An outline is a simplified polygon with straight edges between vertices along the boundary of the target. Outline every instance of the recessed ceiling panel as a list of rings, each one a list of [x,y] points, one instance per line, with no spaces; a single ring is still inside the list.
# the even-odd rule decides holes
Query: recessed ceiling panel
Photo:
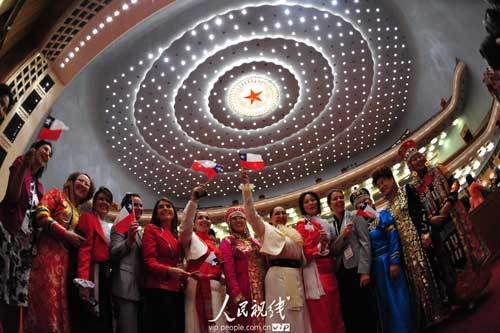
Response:
[[[411,60],[396,18],[384,14],[374,1],[353,1],[340,5],[335,1],[304,4],[282,2],[278,4],[256,4],[211,13],[176,37],[166,36],[165,44],[157,46],[157,52],[145,54],[148,60],[132,59],[126,68],[115,69],[116,77],[107,83],[105,112],[106,134],[118,162],[143,183],[156,192],[186,198],[194,185],[203,181],[205,176],[189,170],[193,160],[213,160],[224,165],[226,171],[209,184],[211,195],[222,196],[236,192],[239,184],[235,175],[239,168],[238,152],[248,152],[262,154],[267,167],[253,176],[260,189],[279,186],[310,175],[323,172],[334,164],[376,144],[378,138],[390,131],[396,120],[406,109],[411,67]]]

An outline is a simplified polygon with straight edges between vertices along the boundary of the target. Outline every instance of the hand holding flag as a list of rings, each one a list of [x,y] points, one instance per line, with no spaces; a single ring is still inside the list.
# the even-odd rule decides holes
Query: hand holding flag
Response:
[[[122,234],[125,234],[129,229],[130,225],[134,222],[135,222],[135,217],[133,209],[129,205],[125,205],[120,211],[116,218],[115,219],[114,223],[114,227],[116,231]]]
[[[241,153],[239,154],[240,158],[240,163],[241,167],[245,169],[256,170],[258,171],[264,169],[265,165],[261,155],[259,154],[245,153]]]
[[[223,166],[222,165],[212,161],[208,160],[195,160],[192,165],[191,168],[192,170],[204,173],[208,178],[210,180],[216,177],[219,172],[220,174],[223,170]]]

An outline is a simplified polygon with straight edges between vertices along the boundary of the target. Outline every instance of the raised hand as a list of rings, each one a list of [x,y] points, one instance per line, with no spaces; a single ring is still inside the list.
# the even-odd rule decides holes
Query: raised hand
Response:
[[[132,245],[136,238],[136,235],[139,229],[139,224],[136,222],[134,222],[130,224],[128,231],[127,239],[128,245]]]
[[[193,201],[197,201],[200,198],[206,195],[206,191],[203,184],[198,186],[194,187],[191,193],[191,197],[189,198]]]

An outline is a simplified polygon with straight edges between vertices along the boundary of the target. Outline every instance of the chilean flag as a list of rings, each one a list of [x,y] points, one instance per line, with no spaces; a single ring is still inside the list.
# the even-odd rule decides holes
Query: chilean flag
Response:
[[[218,173],[222,172],[223,170],[223,166],[215,162],[208,160],[195,160],[192,165],[191,168],[192,170],[201,172],[205,174],[208,178],[210,180],[216,177]]]
[[[130,224],[134,222],[135,221],[135,217],[133,209],[131,207],[131,202],[130,205],[127,205],[122,208],[119,213],[115,219],[114,223],[114,227],[116,231],[122,234],[124,234],[128,231]]]
[[[46,119],[45,122],[38,135],[38,139],[44,140],[57,141],[62,133],[64,131],[69,129],[63,122],[49,115]]]
[[[261,155],[257,154],[247,153],[240,153],[240,164],[242,168],[247,169],[256,170],[260,170],[264,169],[265,165]]]

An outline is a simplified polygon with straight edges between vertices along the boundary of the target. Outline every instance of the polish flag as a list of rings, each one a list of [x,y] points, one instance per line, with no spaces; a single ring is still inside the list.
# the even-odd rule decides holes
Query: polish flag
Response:
[[[208,178],[210,180],[216,177],[218,173],[222,172],[223,170],[223,166],[215,162],[208,160],[195,160],[192,165],[191,168],[192,170],[204,173]]]
[[[131,202],[130,201],[130,205],[126,205],[121,209],[114,222],[114,227],[116,231],[122,234],[124,234],[128,231],[130,224],[134,222],[135,221],[135,217],[134,212],[131,206]]]
[[[256,170],[260,170],[264,169],[265,165],[261,155],[260,154],[244,153],[240,153],[240,164],[242,168],[247,169]]]
[[[44,140],[57,141],[62,133],[64,131],[70,129],[63,122],[49,115],[46,119],[45,122],[38,135],[38,139]]]

